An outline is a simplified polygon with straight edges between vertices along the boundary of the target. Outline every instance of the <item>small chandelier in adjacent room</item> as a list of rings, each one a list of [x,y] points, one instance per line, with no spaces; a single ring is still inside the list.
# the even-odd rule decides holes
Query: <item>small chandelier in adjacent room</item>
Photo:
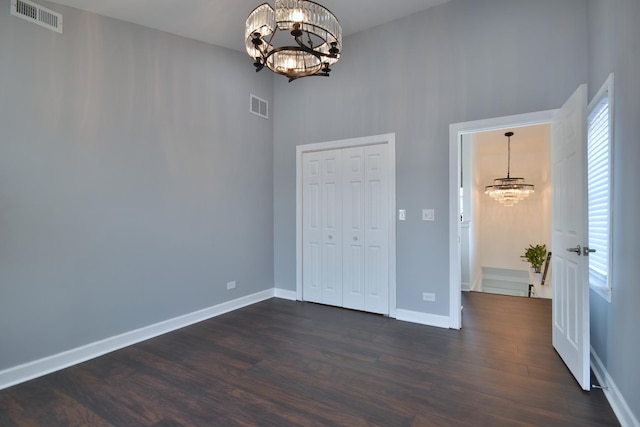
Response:
[[[515,178],[510,177],[510,137],[515,134],[512,132],[508,132],[504,134],[508,139],[508,161],[507,178],[496,178],[493,185],[485,186],[485,194],[487,194],[497,201],[506,206],[512,206],[527,197],[534,192],[534,186],[531,184],[526,184],[524,178],[515,177]]]
[[[254,61],[257,72],[266,66],[274,72],[289,77],[289,81],[308,76],[329,76],[331,68],[339,59],[342,46],[342,29],[337,19],[329,10],[318,4],[307,0],[275,0],[275,10],[267,3],[260,5],[251,12],[246,20],[245,43],[247,52]],[[288,37],[287,32],[293,37],[294,45],[288,46],[286,41]]]

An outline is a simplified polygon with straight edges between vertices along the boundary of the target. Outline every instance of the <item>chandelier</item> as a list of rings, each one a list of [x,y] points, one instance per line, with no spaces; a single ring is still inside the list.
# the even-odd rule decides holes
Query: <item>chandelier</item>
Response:
[[[510,178],[510,137],[515,134],[512,132],[508,132],[504,134],[508,139],[508,161],[507,178],[498,178],[494,180],[494,184],[485,187],[485,194],[487,194],[495,200],[506,206],[512,206],[527,197],[534,192],[534,186],[530,184],[526,184],[524,178]]]
[[[251,12],[246,20],[245,37],[245,44],[248,55],[253,59],[257,72],[266,67],[274,72],[289,77],[289,82],[302,77],[311,76],[329,76],[331,68],[339,59],[342,46],[342,29],[337,19],[329,10],[318,4],[307,0],[275,0],[275,10],[267,3],[260,5]],[[287,47],[287,31],[296,43]]]

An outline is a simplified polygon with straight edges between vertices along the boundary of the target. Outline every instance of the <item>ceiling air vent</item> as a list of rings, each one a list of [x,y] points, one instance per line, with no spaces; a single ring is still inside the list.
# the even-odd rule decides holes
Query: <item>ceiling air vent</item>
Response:
[[[11,14],[54,31],[62,34],[63,24],[63,19],[62,15],[28,0],[11,0]]]
[[[263,118],[268,119],[268,102],[250,93],[250,112]]]

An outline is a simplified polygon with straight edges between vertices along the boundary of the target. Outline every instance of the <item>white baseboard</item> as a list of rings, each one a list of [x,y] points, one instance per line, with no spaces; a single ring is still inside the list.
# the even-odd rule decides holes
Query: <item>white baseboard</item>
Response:
[[[415,323],[431,326],[439,327],[448,329],[450,327],[451,321],[449,316],[444,316],[431,314],[412,311],[407,310],[397,309],[396,312],[396,319],[399,320]]]
[[[297,300],[297,293],[294,289],[294,291],[283,289],[278,288],[274,288],[274,297],[293,301]]]
[[[466,282],[461,282],[461,290],[464,291],[469,291],[471,290],[471,286],[470,283]]]
[[[444,328],[450,328],[450,318],[447,316],[442,316],[418,312],[406,310],[397,309],[392,317],[398,320],[421,324],[430,326],[434,326]],[[274,297],[284,299],[295,301],[297,300],[297,292],[278,288],[274,288]]]
[[[636,427],[640,426],[638,418],[634,415],[620,391],[606,369],[604,365],[593,348],[591,346],[591,364],[593,371],[601,386],[606,387],[603,391],[622,427]]]
[[[0,390],[77,364],[146,340],[220,315],[274,297],[274,288],[266,290],[171,319],[131,331],[37,360],[0,371]]]
[[[471,290],[473,291],[477,291],[481,292],[482,290],[482,273],[480,270],[476,275],[471,286]]]

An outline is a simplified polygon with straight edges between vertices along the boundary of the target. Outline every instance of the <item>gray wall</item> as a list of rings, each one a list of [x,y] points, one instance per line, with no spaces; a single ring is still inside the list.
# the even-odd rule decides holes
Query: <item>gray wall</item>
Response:
[[[614,187],[612,291],[612,302],[608,303],[595,293],[591,292],[591,344],[623,395],[636,418],[640,418],[640,376],[638,365],[640,358],[640,340],[638,336],[638,326],[640,322],[640,278],[637,267],[637,256],[640,251],[640,229],[637,216],[640,211],[640,192],[637,187],[640,180],[640,144],[638,140],[640,133],[640,27],[637,22],[640,17],[640,2],[636,0],[598,0],[589,2],[588,12],[589,32],[589,92],[591,98],[602,85],[609,73],[614,72],[614,168],[613,173]]]
[[[272,122],[249,114],[249,92],[272,101],[273,79],[269,73],[256,74],[247,55],[53,4],[41,3],[64,14],[64,34],[60,35],[9,15],[9,0],[0,0],[0,370],[259,291],[273,287]],[[225,283],[236,279],[238,288],[227,292]]]
[[[275,286],[295,290],[295,145],[392,132],[396,133],[397,167],[397,208],[407,209],[407,221],[397,224],[397,308],[441,315],[449,315],[448,232],[449,124],[459,122],[558,108],[580,84],[587,81],[587,28],[586,1],[582,0],[454,0],[445,4],[346,38],[344,44],[344,54],[330,78],[308,78],[288,84],[285,79],[276,79],[274,90],[276,100],[274,134]],[[435,208],[436,222],[421,222],[419,213],[422,208]],[[422,302],[421,292],[435,292],[436,303]]]

